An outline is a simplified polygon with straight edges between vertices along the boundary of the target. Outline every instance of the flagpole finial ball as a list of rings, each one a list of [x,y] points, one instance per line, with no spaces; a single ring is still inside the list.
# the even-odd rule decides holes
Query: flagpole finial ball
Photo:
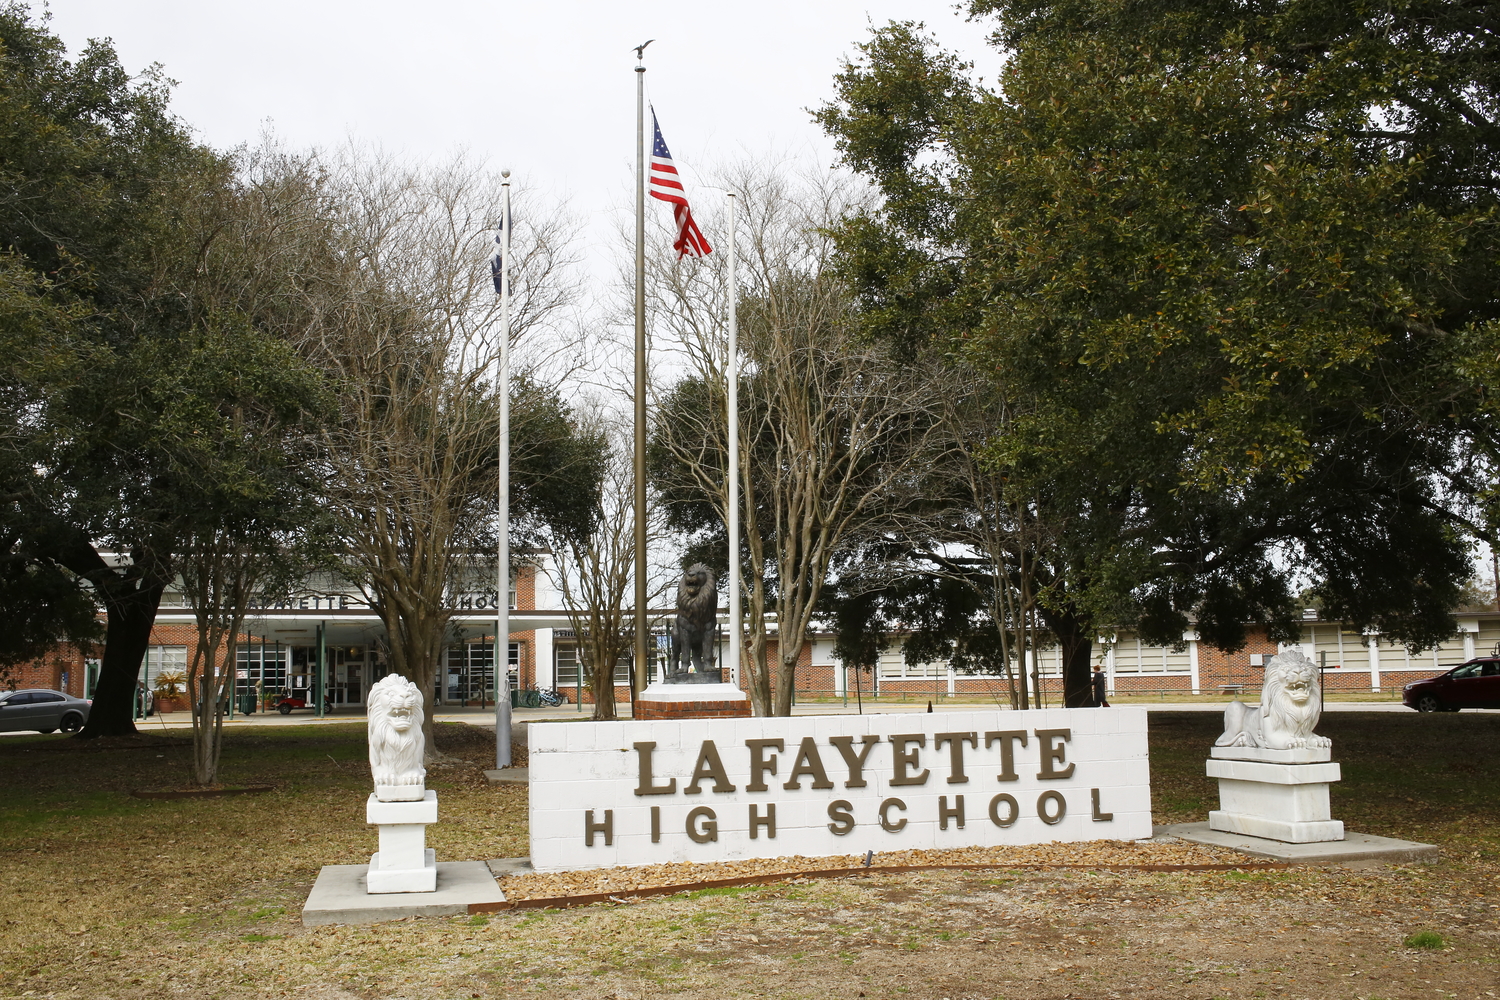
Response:
[[[511,175],[511,171],[507,168],[501,170],[501,174],[502,178],[508,179]]]

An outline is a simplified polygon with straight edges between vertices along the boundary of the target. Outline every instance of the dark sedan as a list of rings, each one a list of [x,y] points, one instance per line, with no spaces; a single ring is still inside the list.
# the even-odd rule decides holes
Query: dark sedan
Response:
[[[1500,657],[1489,656],[1471,660],[1435,677],[1406,684],[1403,691],[1403,704],[1420,712],[1453,712],[1465,708],[1500,708]]]
[[[0,693],[0,732],[37,731],[43,733],[51,733],[60,729],[69,732],[79,730],[87,721],[91,702],[52,689],[24,689]]]

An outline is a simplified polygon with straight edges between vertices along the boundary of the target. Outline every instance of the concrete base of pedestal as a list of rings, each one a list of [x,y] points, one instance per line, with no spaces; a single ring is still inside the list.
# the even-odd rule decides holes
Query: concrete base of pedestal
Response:
[[[1340,841],[1295,844],[1210,829],[1209,824],[1202,822],[1155,827],[1153,833],[1174,837],[1189,842],[1232,849],[1257,858],[1296,864],[1329,865],[1358,868],[1415,862],[1431,863],[1439,859],[1439,848],[1433,845],[1347,831]]]
[[[434,849],[423,849],[422,865],[414,867],[394,867],[382,864],[382,851],[372,855],[366,879],[367,892],[373,894],[434,892],[437,887],[437,870]]]
[[[1262,760],[1227,759],[1215,758],[1207,761],[1207,775],[1219,779],[1220,809],[1210,812],[1208,825],[1212,830],[1298,844],[1338,841],[1344,838],[1343,823],[1330,817],[1329,784],[1341,779],[1338,763],[1279,763]]]
[[[371,894],[366,884],[368,870],[365,865],[330,865],[322,868],[302,913],[302,923],[306,926],[330,924],[363,924],[414,917],[447,916],[483,911],[506,899],[486,863],[471,862],[441,862],[436,865],[437,885],[435,891],[424,893]]]

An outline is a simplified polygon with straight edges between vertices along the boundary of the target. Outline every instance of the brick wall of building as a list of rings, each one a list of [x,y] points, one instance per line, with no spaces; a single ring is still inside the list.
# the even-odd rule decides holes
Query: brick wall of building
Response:
[[[77,648],[70,646],[59,646],[39,659],[13,667],[3,680],[5,689],[47,688],[61,691],[83,698],[85,658]]]

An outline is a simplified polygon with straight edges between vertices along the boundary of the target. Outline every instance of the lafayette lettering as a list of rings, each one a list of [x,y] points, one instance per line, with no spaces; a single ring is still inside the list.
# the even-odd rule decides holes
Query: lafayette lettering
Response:
[[[890,735],[890,784],[894,786],[921,786],[928,783],[930,768],[922,766],[921,755],[928,742],[925,733]],[[1071,729],[1034,729],[1038,754],[1038,780],[1065,780],[1074,776],[1075,764],[1066,761],[1066,744],[1071,741]],[[810,789],[834,788],[815,738],[808,736],[800,741],[782,789],[800,790],[805,779]],[[737,787],[730,781],[717,744],[712,740],[703,740],[682,794],[701,794],[705,782],[712,782],[711,792],[732,793]],[[767,777],[778,775],[780,756],[786,749],[785,739],[746,739],[749,780],[744,790],[763,793],[772,789]],[[867,788],[865,776],[873,749],[883,741],[879,735],[862,735],[857,752],[851,736],[835,736],[829,740],[847,770],[846,788]],[[936,733],[933,742],[933,751],[948,748],[946,784],[968,783],[966,748],[980,750],[978,732]],[[996,776],[997,781],[1017,781],[1016,747],[1030,747],[1027,731],[986,731],[983,743],[984,751],[999,747],[1000,769]],[[632,745],[637,756],[637,796],[676,794],[679,781],[675,776],[660,784],[652,761],[656,742],[638,742]]]

